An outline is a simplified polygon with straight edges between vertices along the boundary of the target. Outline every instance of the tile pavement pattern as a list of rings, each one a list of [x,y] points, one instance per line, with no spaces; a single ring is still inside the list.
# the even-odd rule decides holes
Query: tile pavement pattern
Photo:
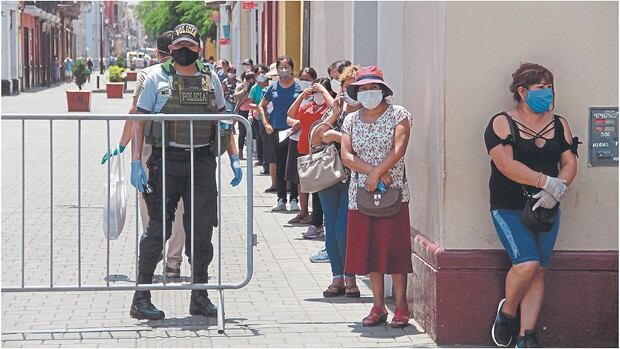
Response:
[[[330,282],[329,264],[311,264],[307,258],[323,247],[323,242],[302,240],[300,233],[306,228],[287,224],[290,213],[271,213],[270,208],[275,202],[275,195],[262,193],[269,184],[269,176],[258,176],[259,168],[254,169],[254,231],[259,237],[254,252],[254,272],[252,280],[246,288],[225,292],[226,334],[217,334],[216,319],[188,315],[189,291],[153,291],[153,303],[166,312],[166,319],[158,321],[139,321],[128,317],[132,291],[2,293],[2,346],[7,347],[412,347],[436,346],[417,324],[401,329],[392,329],[387,326],[364,328],[360,323],[372,305],[372,296],[365,277],[358,278],[362,295],[361,299],[322,298],[322,291]],[[77,122],[54,121],[53,238],[54,285],[78,285],[77,147]],[[49,121],[29,121],[26,126],[26,163],[25,282],[27,286],[50,284]],[[101,228],[107,166],[98,164],[106,148],[106,123],[101,121],[84,121],[82,125],[82,155],[81,284],[106,286],[106,242]],[[2,287],[21,285],[21,122],[3,121],[2,126]],[[226,157],[222,164],[222,282],[240,282],[245,276],[246,183],[232,189],[228,184],[232,174]],[[119,239],[110,242],[110,273],[126,280],[109,282],[118,285],[135,280],[136,217],[134,192],[129,190],[128,215],[124,230]],[[64,84],[47,90],[2,98],[2,112],[46,113],[65,113],[64,91],[69,87]],[[95,113],[123,113],[127,111],[131,99],[127,93],[123,100],[108,100],[103,93],[93,93],[92,108]],[[119,122],[111,122],[111,145],[119,138],[122,126]],[[217,272],[217,255],[210,269],[213,282]],[[188,264],[184,260],[181,275],[190,276]],[[162,274],[160,265],[155,274]]]

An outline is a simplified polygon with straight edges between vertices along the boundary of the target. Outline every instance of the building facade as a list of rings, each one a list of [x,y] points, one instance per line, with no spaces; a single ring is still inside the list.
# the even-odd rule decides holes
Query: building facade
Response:
[[[337,59],[351,59],[355,64],[380,66],[395,92],[394,102],[405,106],[415,116],[406,161],[412,200],[410,207],[414,273],[409,276],[408,298],[412,315],[439,344],[490,344],[489,332],[498,302],[503,294],[505,276],[510,264],[496,234],[490,217],[488,196],[489,160],[483,141],[483,133],[491,115],[515,104],[508,89],[512,74],[522,62],[535,62],[548,67],[555,75],[556,103],[554,113],[567,117],[574,134],[582,139],[577,177],[562,203],[562,223],[551,267],[547,274],[547,292],[537,331],[542,343],[547,346],[618,346],[618,166],[612,166],[592,166],[588,159],[590,107],[618,107],[618,2],[311,2],[310,39],[310,65],[321,71]]]

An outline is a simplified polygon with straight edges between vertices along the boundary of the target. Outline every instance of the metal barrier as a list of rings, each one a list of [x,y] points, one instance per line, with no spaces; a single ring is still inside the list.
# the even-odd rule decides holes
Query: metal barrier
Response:
[[[22,137],[21,141],[22,157],[21,220],[22,224],[21,241],[21,287],[2,287],[1,292],[47,292],[92,291],[165,290],[218,290],[218,313],[217,317],[218,333],[224,333],[225,328],[223,291],[227,289],[240,289],[250,282],[253,272],[253,249],[255,242],[253,231],[253,198],[252,194],[253,180],[253,167],[251,159],[247,161],[245,175],[247,187],[247,228],[246,232],[247,244],[246,274],[244,280],[236,284],[222,284],[222,267],[221,172],[221,155],[218,155],[217,178],[218,194],[217,216],[218,220],[218,259],[217,284],[194,283],[194,273],[192,268],[191,277],[192,283],[169,284],[165,271],[167,258],[163,258],[163,278],[161,283],[145,284],[138,284],[138,251],[139,217],[138,191],[135,189],[136,209],[135,242],[136,242],[135,255],[136,260],[135,269],[136,280],[133,286],[110,286],[110,240],[106,238],[106,286],[82,285],[81,253],[82,249],[81,234],[81,160],[82,120],[107,121],[107,149],[110,149],[110,120],[181,120],[190,122],[191,208],[191,257],[193,266],[194,253],[194,148],[193,121],[199,120],[216,121],[237,121],[247,129],[247,153],[252,155],[252,129],[248,120],[236,114],[83,114],[76,113],[68,114],[36,114],[26,115],[9,113],[1,115],[2,120],[21,120]],[[30,286],[25,284],[25,163],[25,120],[49,120],[50,124],[50,246],[50,277],[49,286]],[[76,120],[78,125],[78,159],[77,163],[78,179],[78,196],[77,200],[78,216],[78,284],[74,286],[54,286],[54,235],[53,224],[54,218],[53,201],[53,124],[54,120]],[[165,195],[166,181],[162,180],[163,252],[166,257],[166,204]],[[110,208],[110,184],[111,168],[109,160],[107,164],[108,188],[107,199]],[[162,146],[162,163],[165,164],[166,147]],[[217,122],[217,136],[221,131],[221,124]],[[165,166],[162,166],[162,178],[166,178]],[[164,122],[162,122],[162,139],[165,138]],[[222,145],[218,141],[218,154],[220,154]],[[108,233],[109,237],[110,224],[108,224]],[[108,223],[110,214],[108,210]],[[165,145],[165,139],[161,142]]]

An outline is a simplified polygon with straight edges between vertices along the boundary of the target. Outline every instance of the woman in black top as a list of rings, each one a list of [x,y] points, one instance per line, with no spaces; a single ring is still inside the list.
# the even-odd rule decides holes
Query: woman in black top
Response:
[[[494,116],[489,123],[485,132],[485,143],[491,159],[490,202],[492,217],[497,233],[513,264],[507,275],[505,288],[506,296],[500,301],[492,330],[492,339],[499,346],[515,345],[519,347],[536,346],[537,342],[533,331],[542,306],[545,270],[548,266],[559,228],[560,212],[557,206],[576,175],[577,165],[576,159],[578,139],[573,139],[569,125],[565,119],[550,112],[554,106],[553,75],[549,70],[539,64],[523,63],[514,74],[510,89],[518,105]],[[551,229],[545,232],[534,232],[521,221],[521,212],[526,204],[525,193],[529,193],[536,201],[532,209],[557,209],[556,221]],[[513,156],[513,144],[516,144],[516,157]],[[511,128],[515,130],[516,140],[512,137]],[[520,324],[515,320],[520,316]],[[516,311],[520,305],[520,314]]]

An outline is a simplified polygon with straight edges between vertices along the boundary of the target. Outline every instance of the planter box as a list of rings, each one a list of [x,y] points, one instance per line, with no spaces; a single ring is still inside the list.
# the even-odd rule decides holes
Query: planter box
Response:
[[[66,90],[67,101],[68,111],[71,112],[90,112],[91,90]]]
[[[123,82],[108,82],[106,85],[107,98],[123,98],[124,84]]]
[[[136,71],[126,71],[127,81],[137,81],[137,76],[138,72]]]

